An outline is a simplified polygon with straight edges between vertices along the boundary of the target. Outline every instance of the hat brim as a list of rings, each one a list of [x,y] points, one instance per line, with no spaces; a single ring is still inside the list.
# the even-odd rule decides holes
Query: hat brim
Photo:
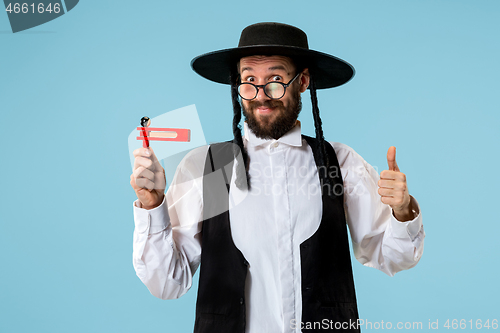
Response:
[[[314,75],[315,84],[317,89],[323,89],[335,87],[342,85],[351,80],[355,73],[353,66],[341,59],[331,55],[316,51],[292,46],[270,45],[253,45],[253,46],[233,48],[216,51],[204,54],[194,58],[191,62],[191,66],[196,73],[209,80],[224,84],[230,84],[230,74],[237,61],[243,57],[254,55],[281,55],[290,57],[307,67]]]

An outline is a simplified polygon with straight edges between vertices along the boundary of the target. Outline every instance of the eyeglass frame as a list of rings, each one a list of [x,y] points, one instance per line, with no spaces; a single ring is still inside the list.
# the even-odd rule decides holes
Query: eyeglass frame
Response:
[[[298,72],[293,79],[286,84],[282,83],[283,82],[273,81],[269,82],[263,85],[256,85],[250,82],[244,82],[239,84],[237,88],[238,90],[238,95],[243,99],[249,101],[253,100],[257,97],[259,92],[259,88],[262,88],[266,96],[273,100],[277,100],[283,98],[286,93],[286,90],[301,73],[302,72]],[[265,87],[272,83],[282,84],[283,88],[284,88],[282,96],[278,98],[274,98],[268,95],[266,91]],[[254,97],[250,99],[244,98],[240,93],[240,86],[244,84],[248,84],[254,86],[256,89],[256,93]]]

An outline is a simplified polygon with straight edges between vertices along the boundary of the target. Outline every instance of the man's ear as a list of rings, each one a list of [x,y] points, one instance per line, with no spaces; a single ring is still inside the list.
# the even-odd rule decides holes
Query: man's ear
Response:
[[[310,74],[308,68],[305,68],[300,76],[300,92],[302,93],[306,91],[309,85],[310,81]]]

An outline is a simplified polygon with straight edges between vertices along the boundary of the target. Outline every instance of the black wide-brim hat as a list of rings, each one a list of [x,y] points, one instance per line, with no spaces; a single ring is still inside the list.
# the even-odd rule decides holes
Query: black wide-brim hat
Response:
[[[348,82],[354,75],[355,71],[352,65],[341,59],[328,54],[309,49],[307,35],[300,29],[286,24],[265,22],[251,25],[247,27],[242,31],[238,47],[211,52],[198,56],[191,61],[191,65],[194,71],[206,79],[223,84],[230,84],[231,71],[236,71],[236,63],[243,57],[255,55],[278,55],[290,57],[298,64],[305,68],[309,68],[317,89],[322,89],[336,87]]]

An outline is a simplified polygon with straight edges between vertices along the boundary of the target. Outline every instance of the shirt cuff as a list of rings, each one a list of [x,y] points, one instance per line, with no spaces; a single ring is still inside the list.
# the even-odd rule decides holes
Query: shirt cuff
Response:
[[[134,201],[134,216],[135,228],[136,232],[141,233],[147,233],[148,235],[157,233],[162,231],[167,228],[170,224],[170,219],[168,213],[168,209],[165,196],[164,197],[162,203],[157,207],[150,210],[143,209],[139,200]]]
[[[422,228],[422,222],[421,211],[417,201],[412,196],[411,198],[412,202],[412,206],[417,209],[413,209],[417,212],[413,220],[402,222],[397,220],[391,212],[391,224],[392,234],[397,238],[410,238],[413,242]]]

